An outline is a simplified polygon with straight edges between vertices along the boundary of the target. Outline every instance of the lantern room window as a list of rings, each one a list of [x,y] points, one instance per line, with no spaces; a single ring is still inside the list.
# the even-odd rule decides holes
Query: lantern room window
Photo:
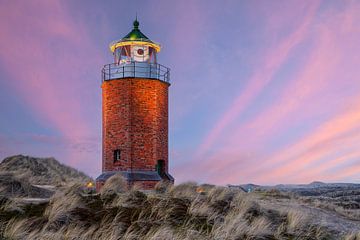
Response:
[[[127,64],[131,63],[131,53],[130,46],[125,46],[121,47],[118,47],[114,52],[115,64]]]
[[[115,64],[120,65],[124,65],[129,64],[132,62],[143,62],[155,64],[156,62],[156,50],[153,48],[149,46],[143,45],[132,45],[134,46],[127,45],[129,46],[125,46],[117,47],[114,52],[114,58]]]

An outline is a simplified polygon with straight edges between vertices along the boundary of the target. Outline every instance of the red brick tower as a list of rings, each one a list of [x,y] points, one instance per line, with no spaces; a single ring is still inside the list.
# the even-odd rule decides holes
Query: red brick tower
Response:
[[[173,177],[168,173],[168,90],[170,69],[157,63],[157,54],[160,50],[160,45],[153,42],[139,30],[139,22],[135,19],[133,30],[122,39],[110,44],[110,48],[114,56],[114,63],[105,65],[102,70],[102,105],[103,129],[102,173],[96,180],[96,186],[98,191],[108,178],[118,172],[128,181],[129,185],[138,184],[144,189],[152,189],[158,181],[165,180],[174,181]]]

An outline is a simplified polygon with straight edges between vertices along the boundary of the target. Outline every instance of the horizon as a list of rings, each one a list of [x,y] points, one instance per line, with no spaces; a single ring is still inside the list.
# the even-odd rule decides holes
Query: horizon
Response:
[[[38,157],[53,157],[63,164],[73,167],[94,178],[101,173],[101,67],[113,61],[108,44],[125,36],[131,29],[136,13],[140,24],[139,29],[152,40],[161,44],[158,62],[171,68],[169,99],[169,171],[178,183],[189,181],[219,185],[249,183],[262,185],[287,184],[304,184],[316,181],[328,183],[360,183],[360,50],[360,29],[357,25],[360,20],[360,2],[316,1],[228,1],[224,3],[213,1],[158,1],[155,5],[148,1],[109,1],[105,4],[95,1],[39,1],[34,2],[10,1],[0,3],[0,28],[3,34],[0,40],[0,158],[21,154]]]
[[[270,185],[266,184],[258,184],[255,182],[246,182],[248,183],[242,182],[244,183],[231,184],[215,185],[218,186],[226,187],[228,186],[235,187],[247,185],[251,185],[263,187],[276,187],[281,185],[286,186],[299,186],[303,185],[322,184],[332,184],[330,185],[337,184],[351,184],[360,185],[360,183],[352,182],[327,182],[317,181],[315,180],[310,182],[304,183],[278,183]],[[60,161],[53,157],[42,157],[26,155],[18,154],[19,155],[15,155],[9,156],[1,160],[0,165],[2,161],[8,158],[18,157],[19,156],[27,158],[27,157],[32,158],[34,158],[44,160],[51,158],[55,159],[55,160],[66,167],[70,167],[82,173],[86,174],[87,173],[81,171],[66,164]],[[201,184],[209,184],[204,182],[204,183],[192,181],[185,181],[181,183],[191,183],[193,182],[200,185],[201,187]],[[91,179],[95,182],[95,178]],[[177,185],[179,184],[174,184]]]

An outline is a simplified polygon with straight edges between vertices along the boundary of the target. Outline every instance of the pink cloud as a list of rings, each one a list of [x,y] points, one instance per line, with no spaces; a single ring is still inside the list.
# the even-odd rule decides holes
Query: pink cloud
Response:
[[[249,105],[253,101],[256,99],[261,92],[271,81],[276,72],[280,69],[282,65],[288,58],[292,50],[301,42],[306,38],[309,26],[315,14],[319,4],[317,1],[309,7],[308,12],[301,24],[289,36],[284,39],[282,39],[276,48],[269,51],[263,59],[263,64],[260,64],[261,68],[254,74],[248,82],[248,84],[242,92],[233,102],[206,137],[196,153],[196,156],[202,156],[210,148],[225,128],[229,126]]]
[[[333,173],[329,175],[327,172],[331,169],[336,168],[343,163],[345,163],[354,158],[360,159],[360,152],[353,148],[350,152],[333,159],[325,162],[321,164],[313,164],[308,168],[297,171],[296,178],[292,180],[299,182],[309,182],[309,179],[325,181],[335,181],[342,178],[338,175]],[[326,152],[321,155],[324,156],[326,155]],[[360,160],[357,160],[359,165],[360,164]],[[358,173],[360,177],[360,171],[356,172]],[[358,138],[355,140],[359,141],[360,139]]]
[[[306,182],[310,179],[316,180],[317,179],[328,179],[327,169],[334,167],[348,161],[355,156],[359,156],[359,152],[357,150],[357,144],[353,144],[360,141],[360,133],[356,133],[353,135],[336,138],[332,141],[328,141],[328,143],[319,143],[319,146],[309,150],[291,160],[277,169],[273,171],[273,176],[277,176],[277,181],[282,182],[286,181],[297,182]],[[344,150],[350,151],[336,158],[336,153],[340,151],[346,151]],[[328,159],[325,162],[321,162],[322,158]]]
[[[326,143],[332,139],[337,138],[342,134],[358,129],[360,126],[360,104],[356,105],[352,104],[353,108],[342,114],[339,114],[321,125],[317,129],[301,140],[286,148],[280,151],[275,153],[267,159],[262,162],[260,171],[254,169],[255,173],[259,174],[258,180],[262,182],[271,180],[272,179],[280,179],[285,174],[294,173],[305,164],[311,164],[311,159],[318,159],[322,154],[318,152],[310,152],[307,158],[298,157],[299,154],[306,152],[310,149],[319,144]],[[281,163],[281,167],[277,166]],[[358,99],[356,103],[360,102]]]
[[[360,49],[359,48],[345,47],[338,48],[345,42],[350,46],[355,46],[359,36],[355,34],[357,26],[353,25],[354,19],[360,18],[354,14],[354,6],[349,6],[345,11],[332,17],[330,21],[325,23],[324,26],[318,26],[316,31],[319,31],[320,43],[297,82],[293,85],[285,89],[285,93],[280,100],[269,108],[257,118],[254,122],[250,124],[254,134],[252,137],[257,138],[266,133],[268,137],[273,136],[278,130],[285,129],[287,125],[292,124],[307,112],[308,117],[314,116],[318,112],[322,112],[324,107],[335,112],[334,117],[321,125],[314,133],[307,136],[295,144],[277,152],[272,156],[262,162],[260,167],[253,169],[252,174],[260,174],[259,181],[297,181],[306,180],[305,176],[299,177],[296,175],[303,175],[298,171],[306,165],[316,166],[315,161],[329,153],[330,149],[339,150],[343,145],[347,146],[359,141],[354,138],[346,143],[343,143],[329,147],[327,145],[328,141],[337,140],[344,133],[351,131],[356,137],[359,117],[358,110],[360,107],[358,98],[345,102],[343,109],[339,112],[336,108],[332,108],[322,105],[320,106],[312,103],[313,99],[324,93],[324,89],[330,90],[324,84],[334,88],[339,88],[343,83],[349,80],[344,80],[344,71],[341,67],[340,62],[346,62],[349,56]],[[346,68],[351,72],[353,76],[360,74],[358,68],[350,65]],[[322,151],[312,151],[313,147],[318,145],[323,145]],[[337,95],[329,99],[327,103],[335,102],[339,101]],[[308,101],[304,101],[304,97],[310,94],[315,96]],[[352,88],[360,87],[353,80]],[[302,100],[300,101],[293,101],[294,97]],[[297,155],[302,152],[306,154]],[[281,162],[282,166],[278,167]],[[299,81],[299,85],[295,84]],[[262,169],[262,171],[255,170]]]
[[[5,7],[1,8],[1,13],[6,15],[8,22],[2,22],[1,27],[4,34],[0,41],[1,46],[3,46],[1,60],[6,67],[8,74],[18,81],[8,82],[9,85],[17,91],[19,96],[23,98],[26,103],[31,105],[37,112],[52,123],[63,133],[71,136],[85,132],[86,121],[77,122],[82,119],[79,115],[81,106],[71,98],[71,90],[72,85],[71,81],[63,79],[62,71],[56,67],[60,66],[64,69],[73,69],[69,65],[74,63],[71,53],[66,60],[57,56],[46,42],[49,38],[63,38],[71,45],[80,47],[81,42],[77,40],[79,35],[74,28],[72,30],[73,24],[66,19],[68,19],[61,6],[58,2],[53,1],[49,4],[31,5],[25,6],[22,4],[10,4]],[[11,14],[16,8],[21,15],[25,10],[34,14],[24,14],[22,19]],[[24,28],[24,22],[32,26],[33,35]],[[49,15],[42,16],[44,19],[40,19],[37,14],[48,12]],[[73,119],[74,127],[70,124]]]
[[[359,160],[355,162],[354,161],[353,165],[341,170],[340,172],[331,176],[329,176],[329,181],[339,181],[339,179],[343,181],[352,181],[350,180],[355,179],[357,180],[357,182],[360,177],[360,160]]]
[[[351,99],[354,95],[346,95],[346,92],[336,93],[336,89],[347,88],[355,92],[360,85],[351,77],[345,77],[344,72],[355,76],[359,75],[358,67],[351,65],[352,61],[347,58],[359,50],[356,43],[359,38],[354,21],[359,18],[354,9],[360,8],[350,4],[340,13],[334,14],[334,10],[323,13],[322,17],[328,20],[318,23],[313,23],[315,27],[309,30],[316,43],[312,49],[309,59],[305,62],[304,67],[284,88],[278,99],[263,111],[256,115],[255,120],[239,126],[237,131],[232,130],[226,140],[218,138],[222,132],[249,103],[240,96],[237,100],[241,99],[247,104],[233,104],[231,108],[210,132],[197,154],[196,160],[203,159],[208,149],[215,141],[221,150],[213,154],[209,153],[206,160],[202,160],[191,167],[200,171],[206,170],[215,173],[208,180],[224,183],[248,182],[252,181],[262,183],[291,182],[304,182],[318,178],[332,180],[325,175],[327,163],[312,171],[320,160],[326,156],[330,158],[328,167],[334,166],[346,158],[334,159],[335,152],[345,148],[349,148],[347,157],[356,155],[355,147],[359,139],[358,133],[359,123],[359,98]],[[279,132],[287,131],[295,121],[304,121],[309,122],[324,110],[328,111],[333,117],[323,123],[311,133],[289,146],[283,146],[271,156],[265,156],[263,147],[273,140]],[[254,92],[247,88],[250,101]],[[327,92],[335,93],[335,95],[323,96]],[[249,152],[259,152],[251,156],[247,156]],[[319,102],[320,97],[324,97],[323,101]],[[338,104],[341,100],[342,104]]]
[[[33,113],[33,117],[49,127],[54,127],[66,139],[71,142],[76,142],[85,137],[96,135],[90,125],[88,117],[90,112],[88,108],[91,103],[84,99],[84,84],[86,87],[88,81],[96,81],[100,84],[100,79],[84,79],[85,74],[89,69],[89,65],[82,65],[84,58],[91,67],[98,66],[102,58],[97,49],[91,41],[85,25],[71,17],[62,1],[14,2],[1,5],[0,14],[5,21],[0,21],[0,29],[2,29],[2,36],[0,40],[1,51],[0,60],[9,75],[13,81],[7,81],[10,90],[16,94]],[[69,158],[73,165],[81,159],[72,156],[73,152],[69,151]]]
[[[334,49],[335,44],[332,40],[334,36],[327,29],[320,30],[318,42],[313,48],[310,56],[303,69],[298,76],[294,76],[295,80],[289,81],[289,84],[285,85],[279,97],[268,107],[261,112],[257,114],[255,118],[242,125],[232,136],[230,142],[237,142],[238,138],[242,136],[244,132],[251,132],[250,138],[255,139],[272,137],[279,131],[294,123],[290,118],[296,117],[296,121],[304,120],[303,118],[309,116],[309,113],[319,111],[319,104],[313,104],[314,98],[318,97],[329,84],[329,81],[335,73],[337,64],[341,58],[339,50]],[[330,83],[336,86],[336,82],[342,81],[340,78]],[[299,111],[305,112],[306,110],[307,114],[299,114]],[[333,51],[328,50],[333,48]]]

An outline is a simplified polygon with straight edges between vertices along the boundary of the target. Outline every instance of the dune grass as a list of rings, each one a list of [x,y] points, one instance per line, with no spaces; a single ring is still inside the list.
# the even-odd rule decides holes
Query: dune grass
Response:
[[[330,231],[319,224],[315,224],[302,212],[296,209],[280,210],[267,208],[260,204],[258,194],[254,193],[249,194],[233,189],[208,185],[199,185],[193,182],[186,183],[175,186],[164,182],[159,183],[154,191],[145,193],[135,188],[128,190],[127,185],[121,176],[114,175],[105,185],[99,194],[91,195],[83,194],[79,185],[72,185],[54,195],[47,204],[39,205],[37,211],[32,211],[21,205],[16,205],[12,200],[6,199],[0,210],[0,239],[99,239],[113,240],[118,239],[151,239],[155,240],[182,239],[194,240],[213,239],[241,240],[272,239],[339,239],[337,235],[331,235]],[[359,233],[349,233],[342,239],[351,240],[359,239]]]

